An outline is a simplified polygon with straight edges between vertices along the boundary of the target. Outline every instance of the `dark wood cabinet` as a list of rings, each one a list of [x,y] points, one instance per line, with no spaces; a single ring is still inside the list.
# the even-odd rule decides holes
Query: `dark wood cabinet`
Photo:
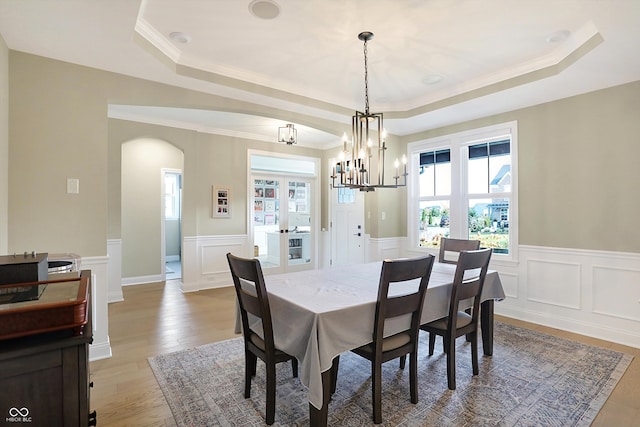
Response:
[[[57,426],[83,426],[95,425],[95,413],[90,415],[89,347],[92,340],[91,309],[89,297],[88,321],[79,332],[77,328],[37,334],[0,341],[0,426],[8,425]],[[88,271],[83,271],[82,275],[90,275]]]

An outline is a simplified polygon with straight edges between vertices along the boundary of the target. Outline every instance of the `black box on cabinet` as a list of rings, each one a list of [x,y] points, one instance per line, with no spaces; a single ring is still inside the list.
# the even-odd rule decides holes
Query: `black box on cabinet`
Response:
[[[34,282],[39,281],[44,281],[48,279],[48,253],[16,255],[10,255],[0,256],[0,285],[8,284]]]

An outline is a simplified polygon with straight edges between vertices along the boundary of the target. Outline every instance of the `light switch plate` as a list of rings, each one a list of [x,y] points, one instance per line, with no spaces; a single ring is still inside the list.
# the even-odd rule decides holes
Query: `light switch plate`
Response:
[[[67,180],[67,194],[78,194],[79,192],[79,179],[69,178]]]

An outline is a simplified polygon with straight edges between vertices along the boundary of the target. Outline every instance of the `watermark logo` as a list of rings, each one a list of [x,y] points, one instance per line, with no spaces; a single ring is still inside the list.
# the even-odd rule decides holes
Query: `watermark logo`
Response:
[[[28,423],[32,422],[32,418],[29,416],[30,412],[28,408],[24,407],[21,408],[13,407],[8,410],[8,417],[6,417],[6,422],[24,423]]]

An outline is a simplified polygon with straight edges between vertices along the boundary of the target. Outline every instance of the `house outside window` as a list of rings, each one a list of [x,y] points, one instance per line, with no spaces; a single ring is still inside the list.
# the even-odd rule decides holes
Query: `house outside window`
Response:
[[[408,236],[412,249],[438,248],[442,237],[480,240],[480,246],[494,248],[494,254],[504,259],[517,259],[517,122],[504,124],[441,137],[409,144],[408,148],[414,173],[410,173],[408,207]]]

